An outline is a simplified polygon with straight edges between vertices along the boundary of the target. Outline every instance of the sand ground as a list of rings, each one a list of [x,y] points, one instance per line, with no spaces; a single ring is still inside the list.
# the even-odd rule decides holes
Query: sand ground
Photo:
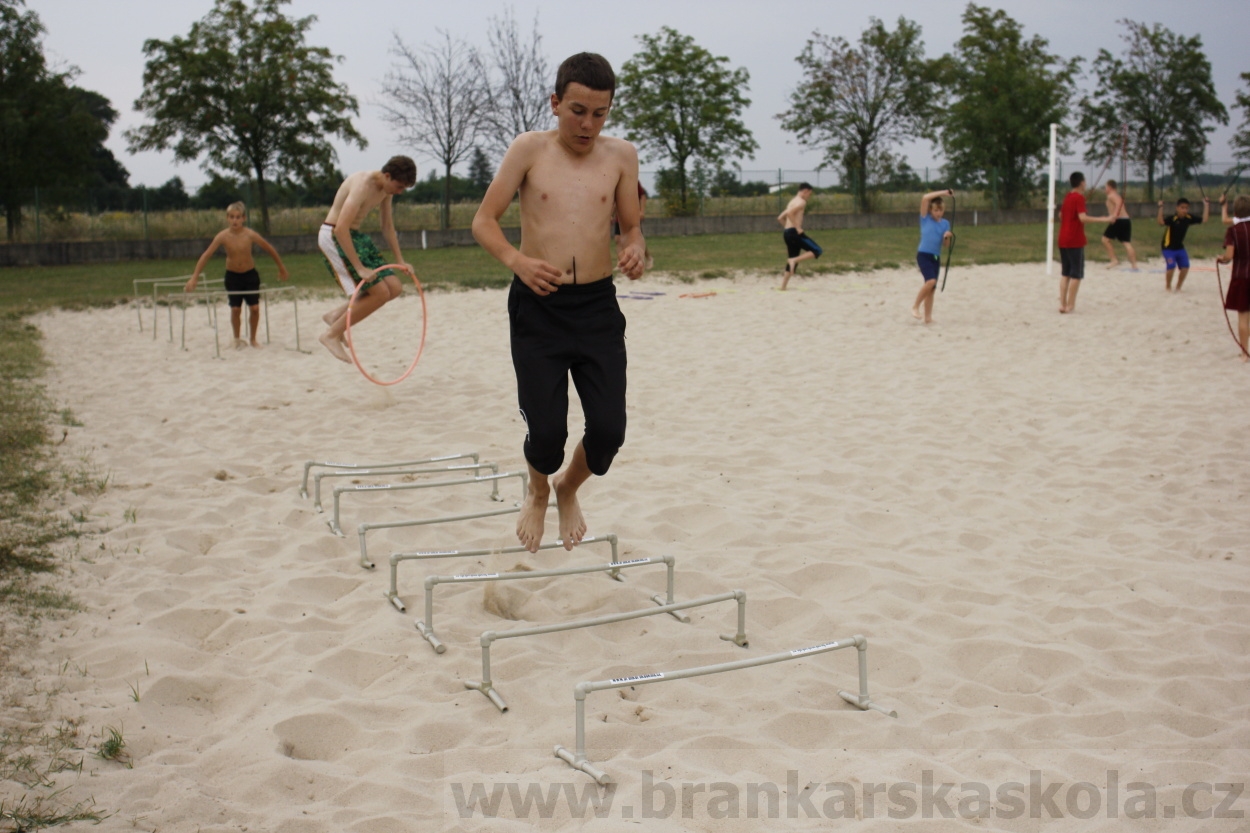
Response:
[[[665,588],[662,568],[636,568],[619,584],[599,574],[437,588],[435,621],[448,652],[437,656],[417,632],[423,577],[604,563],[604,546],[400,566],[401,614],[384,599],[390,552],[512,545],[512,516],[374,533],[369,546],[378,571],[359,567],[356,524],[491,509],[485,485],[343,497],[341,538],[298,492],[304,460],[386,461],[473,450],[511,472],[522,466],[503,290],[431,294],[426,352],[411,380],[383,391],[315,346],[317,305],[300,305],[305,354],[294,351],[291,308],[271,308],[272,345],[213,357],[212,331],[189,315],[187,351],[138,329],[131,308],[42,315],[54,398],[78,418],[63,448],[110,475],[108,490],[82,507],[99,531],[68,550],[64,581],[85,610],[51,626],[32,682],[82,722],[85,767],[57,785],[113,814],[94,830],[176,833],[476,830],[826,830],[841,816],[861,830],[1247,830],[1250,765],[1250,377],[1222,323],[1213,274],[1195,272],[1181,295],[1164,294],[1161,274],[1091,270],[1074,315],[1056,314],[1057,281],[1038,264],[953,270],[929,328],[907,315],[920,278],[911,270],[795,279],[793,293],[773,292],[774,275],[684,283],[659,276],[631,288],[664,294],[624,299],[630,356],[628,440],[608,476],[588,484],[583,501],[592,534],[616,533],[624,560],[672,554],[678,599],[746,590],[748,648],[718,639],[735,624],[732,602],[693,609],[689,625],[662,616],[496,644],[492,675],[512,709],[504,715],[462,681],[480,679],[480,633],[645,608]],[[851,708],[835,692],[857,685],[854,649],[735,672],[594,693],[587,697],[587,755],[618,781],[602,792],[551,754],[574,741],[573,684],[762,656],[864,634],[872,696],[899,717]],[[416,304],[409,298],[371,321],[369,350],[409,350]],[[125,734],[133,769],[90,755],[109,726]],[[520,498],[519,480],[506,480],[503,506]]]

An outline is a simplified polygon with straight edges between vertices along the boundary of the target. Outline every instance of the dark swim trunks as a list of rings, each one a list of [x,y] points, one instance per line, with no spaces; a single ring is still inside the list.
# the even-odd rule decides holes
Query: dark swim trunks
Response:
[[[1128,218],[1119,218],[1114,221],[1108,226],[1103,235],[1104,238],[1116,241],[1127,243],[1131,243],[1131,220]]]
[[[787,247],[788,257],[796,257],[804,250],[811,251],[818,259],[824,251],[818,244],[805,234],[800,234],[796,228],[788,228],[783,231],[783,238]]]
[[[917,252],[917,262],[925,282],[938,280],[940,270],[940,256],[925,252]]]
[[[248,271],[240,273],[226,270],[224,280],[224,288],[228,291],[229,307],[239,307],[245,302],[250,306],[255,306],[259,304],[259,294],[252,291],[260,289],[260,277],[257,270],[254,268]]]

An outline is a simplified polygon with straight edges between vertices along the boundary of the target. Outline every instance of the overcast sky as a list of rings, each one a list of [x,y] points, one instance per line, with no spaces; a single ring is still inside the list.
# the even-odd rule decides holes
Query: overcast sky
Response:
[[[811,170],[822,156],[791,141],[773,117],[784,109],[801,76],[795,59],[814,30],[856,41],[874,15],[893,27],[900,14],[920,24],[928,57],[949,53],[961,33],[960,16],[966,4],[941,0],[878,0],[873,4],[820,0],[681,0],[627,0],[623,2],[587,2],[583,0],[526,0],[418,2],[403,0],[295,0],[286,7],[287,14],[317,16],[308,39],[342,57],[335,74],[362,105],[356,128],[369,140],[368,149],[340,148],[340,167],[347,171],[378,167],[394,152],[416,156],[423,178],[432,161],[397,143],[376,106],[380,83],[394,60],[387,50],[395,32],[412,47],[434,39],[438,28],[485,48],[484,21],[511,6],[525,33],[537,13],[544,48],[553,68],[565,57],[579,51],[600,52],[618,68],[639,48],[635,35],[656,33],[665,24],[693,37],[698,44],[750,72],[750,106],[744,118],[760,146],[754,158],[740,161],[744,170]],[[178,174],[192,190],[207,179],[198,164],[175,164],[171,153],[128,154],[121,132],[144,122],[132,105],[142,92],[143,41],[182,35],[212,8],[212,0],[26,0],[47,27],[45,46],[51,60],[81,69],[77,84],[107,96],[121,115],[107,144],[131,173],[131,184],[158,185]],[[1182,35],[1200,35],[1212,66],[1217,92],[1230,112],[1230,125],[1217,128],[1207,155],[1213,163],[1231,159],[1229,140],[1243,113],[1231,109],[1241,72],[1250,71],[1250,4],[1243,0],[1204,0],[1182,3],[1171,0],[1002,0],[984,5],[1003,9],[1023,26],[1026,35],[1046,37],[1052,53],[1092,61],[1101,47],[1119,53],[1122,48],[1120,17],[1162,25]],[[919,169],[942,162],[930,144],[921,142],[905,148],[911,165]],[[644,160],[644,170],[658,166]]]

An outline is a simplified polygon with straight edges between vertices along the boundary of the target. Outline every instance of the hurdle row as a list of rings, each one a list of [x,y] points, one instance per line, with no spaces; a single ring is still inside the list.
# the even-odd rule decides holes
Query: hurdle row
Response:
[[[651,596],[652,607],[586,619],[504,631],[487,630],[478,639],[481,650],[482,680],[463,682],[464,688],[482,693],[502,714],[510,709],[491,677],[490,648],[497,641],[587,628],[667,613],[686,625],[691,621],[681,611],[732,600],[737,603],[737,628],[734,634],[720,634],[720,639],[744,648],[750,647],[746,632],[746,592],[740,590],[678,602],[674,596],[675,559],[671,556],[619,560],[619,542],[615,532],[583,538],[581,545],[607,544],[612,556],[608,563],[554,569],[427,576],[424,581],[424,617],[413,621],[417,631],[438,656],[447,650],[434,628],[434,592],[439,585],[514,581],[602,573],[621,582],[621,570],[663,565],[666,573],[666,594]],[[873,702],[868,689],[867,641],[862,635],[739,661],[667,671],[644,671],[607,680],[578,682],[574,688],[575,714],[575,750],[556,745],[554,755],[603,786],[612,782],[611,776],[588,759],[585,740],[585,698],[595,691],[661,682],[736,671],[856,647],[858,655],[859,693],[838,690],[839,697],[862,711],[875,710],[894,718],[898,713]],[[349,463],[306,461],[300,491],[307,498],[310,471],[318,467],[331,470],[312,474],[316,509],[321,512],[321,477],[368,477],[452,473],[490,469],[493,474],[424,483],[375,484],[333,488],[334,511],[327,523],[335,534],[343,536],[340,524],[340,496],[349,493],[425,489],[488,482],[492,484],[491,498],[499,502],[498,481],[514,477],[522,479],[522,495],[528,487],[527,472],[499,472],[496,464],[483,463],[476,451],[384,464]],[[398,591],[398,568],[403,562],[459,558],[474,558],[529,551],[527,547],[513,546],[504,548],[394,552],[389,556],[390,582],[384,596],[400,613],[406,609]],[[375,568],[367,556],[366,535],[369,530],[432,525],[520,512],[520,502],[511,507],[452,515],[357,525],[361,567]],[[538,551],[563,547],[562,540],[539,545]],[[438,466],[430,464],[472,459],[472,463]]]
[[[226,290],[222,279],[206,279],[190,294],[182,289],[189,276],[179,278],[135,279],[135,304],[141,333],[143,329],[141,302],[138,289],[140,283],[150,284],[152,289],[152,322],[153,340],[157,339],[159,306],[159,291],[164,290],[177,290],[177,294],[167,295],[168,325],[168,342],[174,343],[174,306],[181,310],[180,348],[186,351],[186,313],[188,302],[193,305],[201,302],[205,304],[208,325],[214,329],[215,358],[221,359],[220,338],[217,310],[217,301],[223,296],[227,298],[233,295],[261,295],[265,331],[265,344],[271,343],[271,332],[269,318],[269,296],[289,292],[293,305],[295,337],[295,347],[286,349],[307,354],[311,352],[302,348],[298,306],[298,288],[294,286],[267,287],[263,284],[257,290]],[[244,324],[250,327],[250,320]]]

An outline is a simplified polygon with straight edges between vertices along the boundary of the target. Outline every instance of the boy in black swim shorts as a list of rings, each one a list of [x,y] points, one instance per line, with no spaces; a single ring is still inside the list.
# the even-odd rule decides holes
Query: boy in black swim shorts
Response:
[[[258,349],[259,300],[260,276],[256,270],[251,247],[257,245],[273,258],[279,269],[279,280],[286,281],[289,275],[280,257],[274,248],[258,234],[246,226],[245,206],[241,201],[227,207],[228,228],[218,233],[197,262],[193,274],[184,287],[187,292],[194,291],[207,262],[219,247],[226,247],[225,289],[228,294],[233,334],[233,346],[237,349],[247,345],[241,337],[241,306],[246,302],[249,308],[250,344]]]
[[[1132,224],[1123,197],[1119,194],[1117,184],[1114,180],[1109,180],[1106,185],[1106,200],[1107,216],[1113,220],[1103,233],[1102,242],[1107,252],[1109,260],[1108,268],[1115,268],[1120,264],[1113,247],[1113,240],[1123,243],[1132,271],[1139,271],[1135,250],[1131,242],[1132,232]]]
[[[579,52],[560,65],[550,103],[557,122],[556,130],[524,132],[512,142],[473,220],[473,234],[481,246],[514,274],[508,301],[512,358],[517,381],[518,402],[527,431],[523,449],[530,475],[527,494],[517,521],[517,539],[533,553],[543,541],[548,500],[554,491],[559,518],[559,537],[567,550],[582,541],[588,528],[579,503],[579,488],[593,475],[605,475],[624,440],[626,423],[626,375],[625,322],[615,296],[609,229],[614,206],[622,238],[615,266],[631,280],[642,277],[646,246],[640,228],[637,150],[625,140],[600,135],[612,103],[616,75],[603,56]],[[568,379],[573,378],[585,418],[584,432],[562,472],[567,437]],[[521,210],[521,242],[519,250],[506,239],[499,221],[519,191]]]
[[[812,186],[807,181],[799,184],[797,195],[790,200],[785,210],[776,219],[784,226],[783,239],[787,248],[787,261],[780,289],[784,291],[791,276],[797,273],[797,267],[800,262],[809,259],[819,258],[823,252],[822,248],[803,232],[803,222],[807,203],[813,192]]]

